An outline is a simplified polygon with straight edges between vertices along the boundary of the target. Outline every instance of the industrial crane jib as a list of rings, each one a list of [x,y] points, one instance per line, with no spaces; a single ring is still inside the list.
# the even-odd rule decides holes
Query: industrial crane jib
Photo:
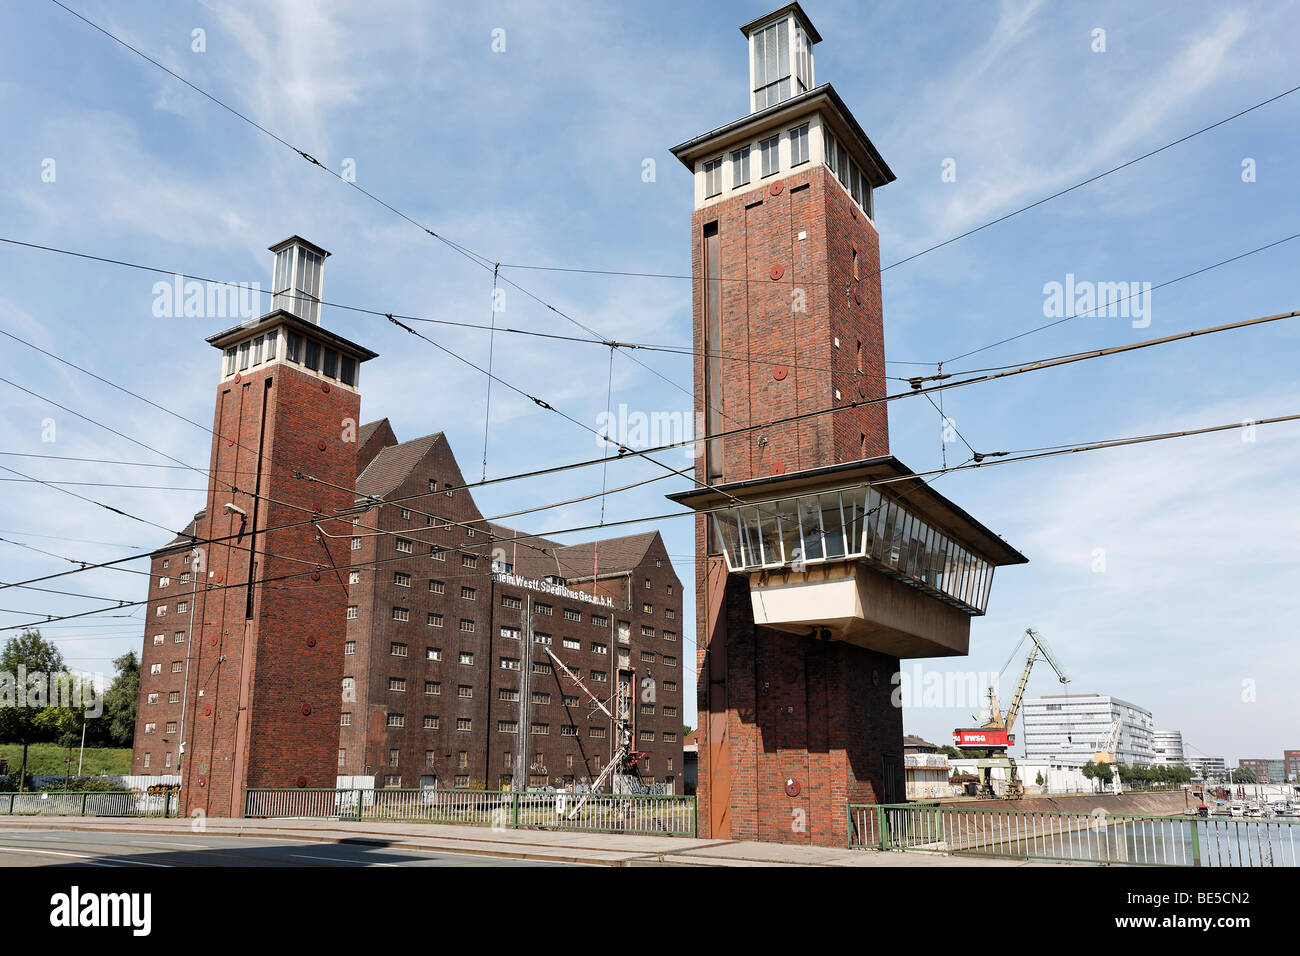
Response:
[[[1004,797],[1016,800],[1023,795],[1023,786],[1019,779],[1014,759],[1006,753],[1015,742],[1015,736],[1011,731],[1019,711],[1032,667],[1040,655],[1051,665],[1062,685],[1070,680],[1060,667],[1045,640],[1034,629],[1027,629],[988,690],[989,706],[989,718],[978,728],[955,729],[953,733],[954,744],[959,748],[989,750],[990,754],[977,762],[980,780],[979,796],[990,797],[994,795],[990,771],[994,766],[1009,771]],[[996,689],[997,683],[1027,639],[1032,642],[1015,692],[1005,715],[1000,711]]]

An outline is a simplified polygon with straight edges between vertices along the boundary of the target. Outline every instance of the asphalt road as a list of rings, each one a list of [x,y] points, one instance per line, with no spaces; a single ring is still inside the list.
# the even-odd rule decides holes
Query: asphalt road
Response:
[[[329,843],[222,836],[87,832],[60,830],[6,830],[0,833],[0,867],[36,867],[69,866],[160,868],[175,867],[255,866],[260,867],[394,867],[555,866],[559,864],[517,860],[450,852],[387,847],[370,843]]]

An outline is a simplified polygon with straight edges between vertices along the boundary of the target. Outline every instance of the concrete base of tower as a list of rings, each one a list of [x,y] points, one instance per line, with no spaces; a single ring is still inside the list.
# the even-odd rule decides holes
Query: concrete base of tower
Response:
[[[926,657],[966,655],[969,647],[970,615],[861,562],[843,562],[811,566],[801,571],[789,569],[751,574],[749,580],[752,611],[755,624],[787,632],[845,642],[897,657]]]
[[[901,802],[904,798],[902,713],[894,700],[898,657],[844,642],[789,633],[755,623],[747,580],[730,575],[718,618],[710,622],[711,638],[700,683],[700,725],[705,739],[699,759],[700,832],[705,837],[844,847],[849,838],[847,806],[851,803]]]

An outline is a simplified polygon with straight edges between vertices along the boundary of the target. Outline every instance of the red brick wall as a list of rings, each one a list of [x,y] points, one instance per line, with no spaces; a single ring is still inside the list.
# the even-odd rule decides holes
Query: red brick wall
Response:
[[[348,566],[348,523],[336,520],[321,525],[338,539],[321,537],[312,525],[253,533],[257,529],[274,528],[351,506],[357,447],[343,438],[350,422],[353,435],[359,411],[359,395],[295,369],[278,363],[222,385],[218,391],[207,515],[199,536],[220,538],[241,530],[239,516],[222,509],[230,501],[248,513],[246,532],[240,539],[206,546],[206,583],[228,584],[292,574],[296,577],[254,585],[252,616],[247,615],[248,589],[234,586],[207,593],[191,650],[183,802],[186,813],[199,809],[210,815],[240,815],[244,787],[332,787],[335,780]],[[323,480],[313,484],[291,476],[295,468]],[[250,567],[249,541],[257,552]]]
[[[747,580],[726,576],[720,621],[710,619],[704,520],[697,521],[696,554],[698,704],[702,734],[698,799],[701,835],[840,846],[847,841],[846,803],[883,800],[887,767],[902,788],[902,713],[890,703],[898,660],[839,642],[827,643],[754,626]],[[708,343],[709,350],[721,352],[723,430],[885,395],[879,244],[875,228],[824,166],[816,165],[761,188],[695,211],[692,221],[695,317],[697,422],[704,411],[703,229],[707,223],[718,222],[722,271],[722,343]],[[823,415],[726,438],[723,444],[723,480],[744,480],[888,454],[887,406],[880,404]],[[729,803],[726,826],[713,833],[718,800]],[[722,689],[722,702],[711,701],[710,684]],[[712,792],[711,779],[729,788],[725,794]],[[725,644],[710,655],[709,636]],[[807,311],[791,310],[801,296]],[[702,453],[696,474],[706,474]]]
[[[695,211],[692,221],[693,269],[698,278],[704,267],[702,235],[706,223],[718,222],[721,249],[723,342],[709,344],[709,351],[721,352],[722,396],[711,400],[721,407],[724,431],[884,395],[883,321],[880,290],[878,236],[872,224],[823,165],[777,180],[783,188],[774,196],[770,185]],[[741,480],[889,453],[886,405],[878,403],[728,437],[724,441],[724,480]],[[703,280],[695,279],[696,413],[703,414]],[[858,279],[853,274],[853,250],[858,252]],[[862,353],[860,373],[857,354],[860,341]]]
[[[345,673],[356,681],[356,700],[342,705],[352,718],[339,737],[346,756],[340,774],[374,776],[378,787],[388,778],[406,789],[420,786],[422,777],[436,776],[439,787],[452,787],[460,776],[469,786],[497,789],[508,775],[503,755],[517,752],[519,737],[498,731],[498,721],[520,721],[520,701],[501,700],[500,690],[523,690],[524,672],[500,668],[501,657],[520,659],[521,668],[551,663],[542,645],[500,636],[502,625],[525,630],[524,610],[502,606],[502,594],[551,606],[551,615],[533,614],[532,629],[552,635],[551,647],[599,696],[613,693],[619,647],[628,650],[639,678],[651,674],[656,682],[655,713],[637,713],[637,731],[654,733],[654,740],[640,739],[648,767],[642,775],[659,783],[672,776],[675,793],[682,793],[682,673],[687,664],[681,630],[681,585],[661,540],[656,538],[630,580],[624,575],[596,589],[614,600],[611,608],[492,582],[491,553],[502,548],[512,564],[523,545],[493,544],[470,492],[427,494],[429,478],[440,488],[465,484],[449,445],[440,440],[392,494],[393,498],[413,497],[408,520],[396,506],[373,509],[361,518],[361,548],[352,553],[360,575],[349,602],[357,606],[357,618],[348,622],[348,639],[355,642],[355,654],[345,656]],[[547,777],[547,786],[594,779],[610,758],[613,735],[603,714],[595,713],[585,695],[557,670],[549,675],[530,674],[530,690],[551,695],[548,703],[529,704],[529,722],[548,724],[549,734],[527,734],[528,764],[538,764],[526,777]],[[463,526],[427,525],[422,512],[477,526],[473,538]],[[396,551],[394,534],[409,536],[416,543],[410,556]],[[631,623],[630,644],[619,645],[615,630],[620,619]],[[393,585],[394,571],[411,575],[411,588]],[[430,558],[431,544],[447,549],[444,562]],[[392,607],[408,608],[409,621],[394,621]],[[425,681],[439,682],[441,694],[424,695]],[[406,658],[391,654],[393,641],[407,644]],[[427,625],[429,612],[442,614],[442,628]],[[404,727],[387,725],[392,713],[404,714]],[[389,690],[390,678],[405,680],[406,691]],[[605,671],[608,682],[592,684],[591,671]],[[458,663],[461,650],[474,654],[472,666]],[[439,647],[442,660],[427,660],[427,647]],[[443,593],[429,592],[430,578],[443,582]],[[471,731],[457,731],[457,718],[470,719]],[[476,555],[475,568],[463,567],[462,555]],[[424,728],[424,715],[438,717],[437,728]],[[461,619],[474,621],[472,633],[458,630]],[[563,736],[562,725],[577,726],[577,737]],[[460,596],[462,585],[475,589],[473,601]],[[578,639],[579,650],[563,648],[564,638]],[[578,706],[564,706],[565,695],[580,698]],[[580,621],[567,620],[565,609],[578,611]],[[472,697],[459,697],[460,686],[472,687]],[[605,737],[592,738],[591,728],[605,728]],[[642,624],[653,628],[653,636],[642,636]],[[654,662],[642,661],[643,651],[654,655]],[[375,528],[394,533],[374,536]]]

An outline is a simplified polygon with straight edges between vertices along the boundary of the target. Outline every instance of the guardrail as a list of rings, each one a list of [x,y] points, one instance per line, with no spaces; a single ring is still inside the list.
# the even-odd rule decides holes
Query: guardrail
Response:
[[[328,819],[441,823],[491,826],[500,829],[526,828],[688,836],[696,836],[696,800],[691,796],[593,794],[578,808],[582,795],[560,792],[530,792],[430,789],[250,789],[246,791],[245,816],[263,818],[324,818]]]
[[[1267,820],[1113,814],[1100,809],[1090,812],[1046,811],[899,805],[849,805],[849,847],[1099,864],[1234,867],[1300,865],[1300,820]]]
[[[61,792],[38,791],[18,793],[0,793],[0,815],[57,815],[66,816],[159,817],[175,815],[177,810],[177,794],[148,793],[139,791]]]

